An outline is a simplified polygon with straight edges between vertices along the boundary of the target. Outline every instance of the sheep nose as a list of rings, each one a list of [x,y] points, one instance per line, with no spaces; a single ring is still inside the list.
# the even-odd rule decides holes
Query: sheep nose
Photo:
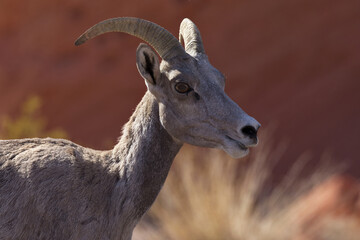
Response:
[[[241,131],[245,136],[250,138],[251,139],[256,139],[257,135],[257,132],[259,128],[258,125],[255,129],[255,127],[250,125],[248,125],[244,126],[241,130]]]

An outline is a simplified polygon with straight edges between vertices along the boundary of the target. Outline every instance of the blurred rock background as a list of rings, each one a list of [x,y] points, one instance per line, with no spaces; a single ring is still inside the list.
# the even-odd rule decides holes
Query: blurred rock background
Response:
[[[0,117],[17,115],[21,105],[29,95],[38,95],[43,101],[42,110],[47,119],[49,128],[56,126],[64,129],[72,140],[86,146],[100,149],[111,148],[120,134],[121,129],[146,90],[144,83],[137,72],[135,64],[135,50],[140,41],[134,37],[119,33],[105,35],[77,48],[73,44],[74,40],[89,27],[103,19],[120,16],[132,16],[144,18],[158,23],[177,36],[180,22],[185,17],[192,19],[200,28],[206,50],[212,63],[225,74],[227,81],[226,91],[242,108],[262,122],[262,130],[272,127],[276,129],[273,136],[273,141],[288,141],[288,147],[282,165],[307,151],[315,162],[326,152],[340,161],[347,163],[352,174],[360,177],[360,164],[358,155],[360,128],[360,2],[356,0],[332,1],[326,0],[278,0],[274,1],[252,0],[230,1],[181,0],[133,1],[35,0],[22,2],[7,0],[0,0]],[[279,175],[284,171],[277,168]]]
[[[272,177],[279,182],[297,158],[302,157],[310,160],[304,169],[310,172],[321,159],[334,159],[335,164],[347,165],[346,172],[356,178],[360,178],[360,162],[358,156],[360,129],[360,2],[356,0],[335,1],[331,0],[276,0],[272,1],[258,0],[223,1],[203,0],[112,1],[76,0],[42,0],[22,1],[0,0],[0,124],[0,136],[9,136],[9,131],[20,137],[16,121],[22,126],[34,118],[39,130],[30,135],[66,137],[82,145],[98,149],[109,149],[115,144],[123,126],[146,90],[145,84],[137,72],[135,64],[135,52],[140,40],[128,35],[119,33],[108,34],[95,39],[80,47],[74,47],[74,40],[89,27],[102,20],[113,17],[132,16],[150,20],[161,25],[177,36],[180,22],[185,16],[194,21],[201,31],[206,51],[212,64],[224,73],[227,79],[226,92],[248,113],[256,118],[262,125],[261,132],[271,131],[271,143],[275,146],[285,144],[285,149],[271,173]],[[24,107],[32,96],[42,103],[36,106],[36,114],[25,112]],[[334,186],[348,186],[340,176]],[[343,190],[333,190],[341,196]],[[350,186],[359,186],[352,182]],[[26,121],[18,121],[25,117]]]

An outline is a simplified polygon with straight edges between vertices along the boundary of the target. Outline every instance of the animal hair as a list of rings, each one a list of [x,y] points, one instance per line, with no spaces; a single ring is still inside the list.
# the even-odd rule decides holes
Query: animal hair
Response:
[[[163,61],[159,63],[156,53],[147,44],[140,44],[137,50],[137,67],[147,86],[148,90],[125,126],[117,144],[112,150],[100,151],[84,147],[67,140],[47,138],[0,140],[0,239],[53,239],[67,239],[74,240],[105,239],[130,240],[135,226],[154,201],[164,183],[174,158],[184,142],[199,146],[221,148],[234,157],[240,157],[246,155],[249,147],[255,146],[257,142],[256,133],[260,125],[225,94],[223,75],[208,62],[197,27],[188,19],[183,20],[180,29],[180,38],[184,40],[185,50],[174,36],[158,25],[144,20],[133,18],[115,18],[98,23],[83,34],[74,44],[80,45],[89,39],[106,32],[117,31],[129,33],[146,41],[157,51]],[[179,82],[189,91],[185,93],[175,87]]]
[[[173,159],[182,145],[175,142],[159,123],[157,103],[151,94],[147,93],[124,128],[122,137],[112,151],[98,151],[80,146],[67,140],[46,138],[48,139],[0,140],[0,239],[130,239],[133,228],[155,199],[167,175]]]

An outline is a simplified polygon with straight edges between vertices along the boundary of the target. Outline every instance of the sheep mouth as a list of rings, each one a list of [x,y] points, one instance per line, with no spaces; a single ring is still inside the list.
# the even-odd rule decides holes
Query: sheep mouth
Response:
[[[241,142],[227,135],[226,134],[226,138],[232,142],[233,142],[241,149],[245,151],[248,150],[248,147],[247,147]]]

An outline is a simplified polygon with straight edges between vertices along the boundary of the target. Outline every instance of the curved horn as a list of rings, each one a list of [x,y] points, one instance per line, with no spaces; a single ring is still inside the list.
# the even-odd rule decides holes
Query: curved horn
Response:
[[[75,43],[76,46],[80,45],[84,43],[88,40],[93,38],[99,35],[109,32],[123,32],[137,37],[143,40],[152,46],[158,53],[162,59],[169,59],[174,56],[186,54],[184,49],[175,37],[169,32],[167,30],[156,24],[142,19],[129,17],[122,17],[116,18],[108,19],[98,23],[90,28],[77,39]]]
[[[180,29],[179,38],[180,42],[184,41],[185,49],[187,53],[195,51],[195,53],[205,53],[199,29],[197,27],[190,19],[186,18],[181,22]]]

